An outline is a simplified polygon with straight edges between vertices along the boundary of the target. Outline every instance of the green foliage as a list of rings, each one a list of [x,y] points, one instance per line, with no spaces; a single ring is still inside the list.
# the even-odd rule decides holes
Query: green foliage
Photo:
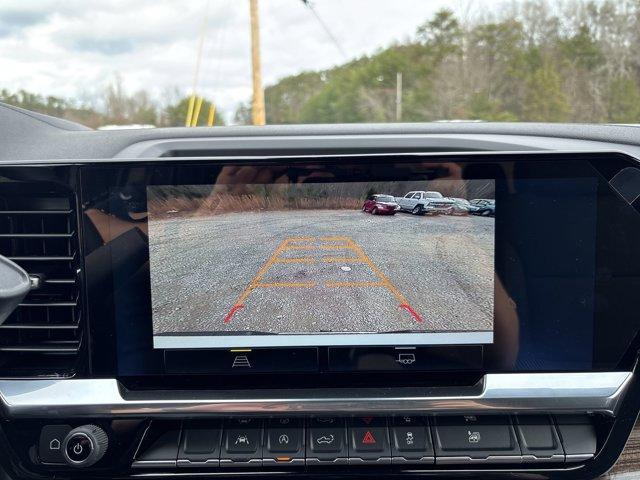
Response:
[[[171,127],[185,126],[187,116],[190,97],[187,96],[182,98],[176,102],[165,107],[162,125]],[[197,126],[205,126],[207,122],[209,110],[211,106],[211,101],[203,100],[199,115],[198,117]],[[217,111],[214,116],[214,125],[221,126],[225,124],[223,118]]]
[[[130,125],[134,124],[153,125],[160,127],[184,126],[188,109],[189,97],[183,97],[163,107],[145,91],[139,91],[131,95],[126,92],[118,78],[104,90],[102,101],[104,108],[98,109],[88,105],[79,105],[72,101],[57,97],[50,96],[46,97],[22,90],[12,93],[5,89],[0,90],[0,101],[12,105],[29,110],[70,120],[94,128],[106,125]],[[210,102],[204,100],[199,117],[198,125],[206,125]],[[214,125],[224,125],[224,118],[216,112]]]
[[[527,80],[523,109],[524,118],[521,120],[539,122],[560,122],[567,120],[569,108],[566,99],[562,90],[560,78],[552,65],[544,65],[533,72]]]
[[[593,70],[604,63],[604,56],[596,40],[590,30],[588,26],[583,24],[579,28],[578,32],[574,35],[566,39],[561,39],[558,46],[563,56],[569,61],[586,70]]]
[[[449,9],[441,9],[435,13],[434,17],[417,28],[416,35],[417,39],[425,45],[431,48],[438,62],[450,54],[461,53],[463,37],[463,32],[458,21],[453,12]]]
[[[298,75],[287,77],[276,84],[265,89],[265,102],[273,107],[266,112],[266,117],[267,123],[279,124],[290,123],[301,123],[301,111],[303,106],[316,94],[323,88],[324,82],[322,74],[315,72],[306,72]]]
[[[442,9],[418,26],[414,39],[388,48],[328,70],[304,73],[285,78],[266,89],[267,123],[395,122],[396,73],[402,72],[402,121],[426,121],[460,119],[476,119],[488,121],[515,121],[640,122],[640,71],[635,50],[640,41],[640,0],[608,0],[549,5],[546,1],[526,0],[497,19],[461,22],[451,10]]]
[[[3,88],[0,92],[0,102],[37,112],[65,119],[83,124],[94,128],[104,124],[105,120],[104,116],[91,107],[84,105],[79,105],[75,102],[63,98],[52,96],[44,96],[21,90],[15,92],[11,92]]]
[[[479,120],[499,122],[506,122],[517,121],[517,116],[502,106],[499,100],[491,98],[487,92],[479,92],[472,97],[470,101],[470,109],[469,118],[473,120]]]
[[[608,94],[608,103],[609,121],[616,123],[640,123],[640,92],[637,84],[630,77],[618,77],[611,82]]]
[[[327,70],[302,72],[282,79],[265,89],[266,117],[269,124],[376,122],[396,122],[397,73],[402,73],[401,122],[467,119],[490,121],[601,122],[640,123],[640,71],[637,48],[640,43],[640,0],[588,0],[565,3],[558,0],[523,0],[496,14],[462,21],[450,9],[442,9],[418,25],[413,38]],[[90,104],[22,91],[0,91],[0,101],[96,127],[107,124],[152,124],[158,126],[183,126],[189,99],[177,93],[161,100],[143,91],[128,93],[117,78]],[[251,106],[244,102],[235,113],[234,122],[251,124]],[[202,108],[198,125],[205,125],[209,106],[208,100]],[[217,112],[215,125],[224,124],[222,116]]]

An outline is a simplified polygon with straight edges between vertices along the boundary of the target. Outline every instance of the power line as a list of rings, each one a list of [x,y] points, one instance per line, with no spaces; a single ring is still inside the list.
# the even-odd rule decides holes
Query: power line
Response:
[[[313,6],[310,0],[301,0],[304,5],[307,6],[321,26],[329,38],[339,51],[346,60],[347,56],[346,53],[337,39],[330,30],[327,25],[322,19],[317,12]]]

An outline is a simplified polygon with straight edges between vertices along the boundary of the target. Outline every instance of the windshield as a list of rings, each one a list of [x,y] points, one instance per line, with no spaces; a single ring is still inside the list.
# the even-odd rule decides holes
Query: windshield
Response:
[[[375,200],[379,202],[395,202],[395,198],[391,196],[387,195],[379,195],[375,197]]]
[[[444,122],[459,121],[640,123],[640,72],[637,49],[640,44],[640,3],[636,0],[461,0],[457,2],[412,0],[393,2],[386,0],[202,0],[187,2],[161,0],[40,2],[5,0],[0,5],[0,101],[98,128],[150,128],[154,127],[328,123],[413,122]]]

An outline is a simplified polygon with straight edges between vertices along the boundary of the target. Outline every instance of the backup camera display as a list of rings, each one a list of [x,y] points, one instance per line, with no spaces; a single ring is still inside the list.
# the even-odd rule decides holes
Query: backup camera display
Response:
[[[495,188],[493,180],[451,180],[443,182],[336,183],[245,185],[240,190],[222,185],[148,186],[147,193],[154,348],[219,348],[281,346],[484,344],[493,341]]]

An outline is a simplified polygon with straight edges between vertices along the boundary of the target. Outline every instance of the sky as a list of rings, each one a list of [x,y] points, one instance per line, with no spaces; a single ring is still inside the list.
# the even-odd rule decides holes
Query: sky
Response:
[[[157,98],[167,98],[177,93],[185,95],[192,91],[199,40],[204,37],[202,61],[196,91],[214,102],[229,121],[239,104],[251,100],[251,88],[249,0],[0,0],[0,87],[14,91],[19,89],[89,102],[118,76],[129,94],[143,88]],[[325,69],[412,37],[418,25],[427,19],[438,9],[446,6],[462,14],[483,8],[478,0],[311,0],[313,7],[339,44],[340,48],[333,43],[319,22],[301,0],[259,0],[263,84],[267,86],[286,76],[308,70]]]

